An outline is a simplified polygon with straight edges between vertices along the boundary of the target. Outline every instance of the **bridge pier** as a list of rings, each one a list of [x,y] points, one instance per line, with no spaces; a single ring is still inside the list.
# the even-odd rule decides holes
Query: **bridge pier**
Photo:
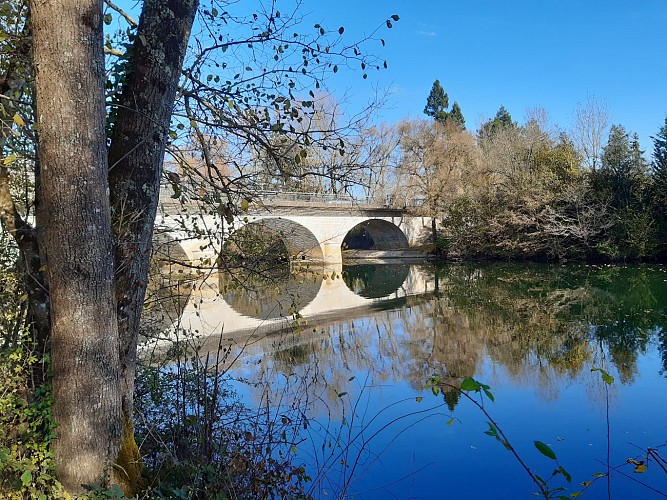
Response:
[[[342,255],[341,246],[344,239],[344,235],[331,238],[326,240],[321,243],[322,251],[323,256],[325,265],[339,264],[342,263]]]

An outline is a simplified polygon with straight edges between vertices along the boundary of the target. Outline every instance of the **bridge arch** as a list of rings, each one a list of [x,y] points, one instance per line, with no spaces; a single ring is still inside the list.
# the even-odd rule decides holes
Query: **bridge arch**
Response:
[[[348,231],[343,240],[341,247],[344,250],[391,250],[404,249],[409,247],[408,239],[404,232],[398,226],[391,222],[381,219],[369,219],[355,225],[353,228]]]
[[[323,261],[323,252],[319,240],[309,229],[295,221],[286,218],[278,217],[267,217],[260,219],[249,221],[244,225],[237,229],[228,239],[226,245],[236,240],[242,239],[244,233],[254,237],[255,236],[262,233],[270,237],[278,238],[284,246],[290,259]]]

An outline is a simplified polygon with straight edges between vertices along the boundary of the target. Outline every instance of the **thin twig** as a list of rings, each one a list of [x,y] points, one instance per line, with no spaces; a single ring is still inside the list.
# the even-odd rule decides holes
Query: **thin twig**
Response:
[[[110,8],[115,11],[123,17],[130,25],[134,27],[138,27],[138,22],[133,19],[128,13],[118,6],[114,4],[111,0],[105,0],[106,5]]]

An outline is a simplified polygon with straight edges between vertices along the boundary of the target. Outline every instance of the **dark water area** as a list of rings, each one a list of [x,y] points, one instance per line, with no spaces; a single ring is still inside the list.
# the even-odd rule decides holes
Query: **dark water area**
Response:
[[[565,488],[554,495],[581,494],[581,498],[667,498],[667,473],[658,458],[667,458],[667,269],[663,266],[617,266],[475,265],[436,267],[428,265],[367,265],[343,266],[342,279],[356,295],[373,300],[368,306],[331,321],[313,318],[269,348],[243,357],[230,373],[246,382],[235,385],[248,405],[271,405],[276,414],[302,419],[293,449],[295,463],[304,463],[312,481],[307,484],[315,498],[528,498],[539,489],[519,462],[494,434],[488,422],[492,419],[529,469],[546,480],[549,488]],[[455,388],[470,377],[488,386],[493,400],[483,393],[469,393],[488,412],[488,416]],[[557,459],[542,455],[533,442],[546,443]],[[551,475],[559,466],[572,477],[569,483],[563,474]],[[635,472],[639,463],[647,466],[646,472]],[[425,293],[398,293],[418,289]]]

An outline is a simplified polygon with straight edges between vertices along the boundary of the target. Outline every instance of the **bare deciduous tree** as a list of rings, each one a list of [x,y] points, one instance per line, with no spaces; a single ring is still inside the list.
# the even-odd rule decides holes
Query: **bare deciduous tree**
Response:
[[[592,171],[596,171],[600,166],[602,151],[603,146],[607,137],[610,124],[610,111],[606,102],[599,100],[593,96],[588,96],[586,103],[579,103],[576,108],[572,129],[572,136],[583,158],[587,165]]]

